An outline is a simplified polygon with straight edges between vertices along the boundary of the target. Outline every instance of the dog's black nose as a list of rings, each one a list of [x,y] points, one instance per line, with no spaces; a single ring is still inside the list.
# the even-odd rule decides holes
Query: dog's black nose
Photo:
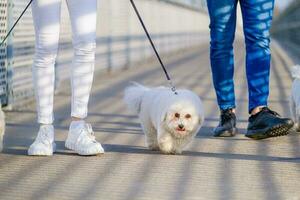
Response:
[[[184,126],[183,124],[179,124],[178,126],[181,130],[182,128],[183,130]]]

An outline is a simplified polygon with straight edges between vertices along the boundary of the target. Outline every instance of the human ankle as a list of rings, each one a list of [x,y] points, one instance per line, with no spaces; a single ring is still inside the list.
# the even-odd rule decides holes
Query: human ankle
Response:
[[[83,119],[79,119],[75,120],[72,119],[71,123],[70,124],[70,128],[72,129],[80,126],[80,127],[84,125],[85,121]]]
[[[221,114],[226,111],[231,110],[229,111],[235,114],[236,113],[236,109],[234,108],[227,108],[229,109],[220,110],[220,112]]]
[[[73,117],[72,115],[71,120],[74,121],[83,121],[84,119],[83,118]]]
[[[44,127],[53,126],[53,124],[49,123],[51,124],[47,124],[41,123],[39,125],[40,127]]]
[[[255,108],[251,110],[250,115],[250,116],[254,116],[260,112],[264,107],[267,107],[265,106],[257,106],[259,107],[255,107]]]

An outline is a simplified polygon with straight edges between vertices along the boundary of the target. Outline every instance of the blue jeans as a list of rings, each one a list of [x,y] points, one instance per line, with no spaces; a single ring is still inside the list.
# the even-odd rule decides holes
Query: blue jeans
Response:
[[[243,25],[246,47],[246,68],[249,96],[249,111],[258,106],[267,106],[267,104],[269,93],[269,86],[270,64],[271,57],[269,45],[270,43],[270,39],[269,30],[271,25],[274,5],[274,0],[240,0],[240,2],[243,20]],[[217,98],[220,109],[223,110],[230,108],[235,108],[235,100],[233,76],[234,72],[234,65],[233,44],[236,26],[236,11],[238,0],[207,0],[208,7],[210,18],[210,36],[211,34],[210,56],[213,79],[214,86],[216,91]]]

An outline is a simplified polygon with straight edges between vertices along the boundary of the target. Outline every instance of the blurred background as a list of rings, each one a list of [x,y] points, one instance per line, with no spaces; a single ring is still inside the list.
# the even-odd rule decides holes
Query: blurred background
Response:
[[[124,69],[128,68],[136,63],[144,62],[149,58],[153,57],[153,52],[135,15],[128,0],[100,0],[98,4],[98,14],[96,70],[97,73],[109,72],[113,70]],[[204,42],[209,43],[209,33],[208,28],[209,22],[206,5],[206,0],[136,0],[136,3],[147,26],[152,35],[160,53],[165,54],[196,46]],[[33,91],[31,73],[31,68],[34,51],[34,33],[31,14],[31,10],[29,9],[5,44],[5,46],[0,47],[0,55],[1,59],[0,68],[0,98],[3,105],[11,108],[28,103],[33,101]],[[295,61],[298,62],[300,55],[300,0],[276,0],[276,5],[272,30],[272,35],[277,42],[284,47]],[[59,88],[59,84],[64,80],[68,78],[71,61],[73,54],[71,39],[70,23],[67,9],[65,1],[63,1],[61,20],[62,24],[61,31],[59,54],[56,64],[56,88]],[[25,7],[28,1],[20,0],[0,0],[0,37],[3,38],[9,29]]]

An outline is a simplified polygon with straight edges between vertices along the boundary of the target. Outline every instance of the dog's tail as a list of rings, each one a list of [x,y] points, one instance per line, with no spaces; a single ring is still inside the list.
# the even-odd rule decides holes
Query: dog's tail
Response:
[[[300,65],[297,65],[293,66],[291,70],[291,74],[294,79],[299,79],[300,81]]]
[[[146,87],[139,84],[135,82],[132,82],[132,85],[127,87],[125,90],[124,101],[127,105],[130,110],[137,113],[137,114],[140,112],[143,95],[145,94],[145,92],[149,91],[149,88]]]

